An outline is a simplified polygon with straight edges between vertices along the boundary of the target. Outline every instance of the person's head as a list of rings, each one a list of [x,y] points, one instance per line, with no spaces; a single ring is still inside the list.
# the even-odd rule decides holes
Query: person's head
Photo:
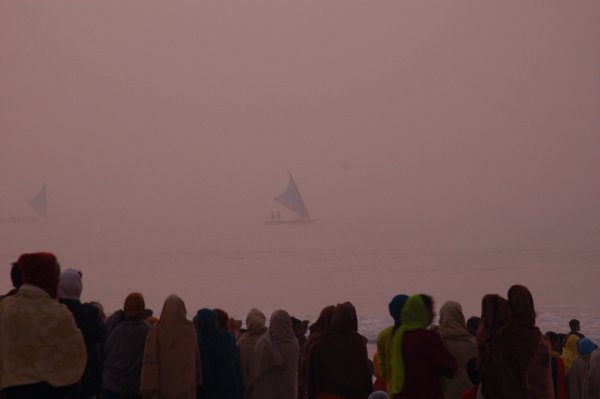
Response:
[[[535,318],[536,316],[534,306],[533,298],[530,291],[525,286],[519,285],[513,285],[508,292],[508,300],[512,315],[513,320],[519,324],[528,327],[533,327],[535,324]]]
[[[383,391],[374,391],[369,395],[367,399],[388,399],[388,397],[387,392]]]
[[[412,329],[426,329],[431,323],[434,317],[433,302],[431,296],[418,294],[411,296],[406,302],[402,314],[402,323],[403,327],[406,326]]]
[[[294,333],[292,326],[291,318],[288,312],[284,310],[277,310],[272,313],[270,320],[269,327],[269,333],[273,342],[289,342],[293,341],[297,342],[297,339]]]
[[[145,302],[142,294],[137,292],[133,292],[128,295],[125,300],[123,308],[123,315],[125,320],[138,321],[145,319],[144,315],[145,306]]]
[[[297,318],[293,317],[291,317],[292,323],[292,327],[294,331],[294,333],[298,339],[304,339],[308,330],[308,326],[309,322],[308,320],[301,320]]]
[[[61,273],[60,277],[58,293],[60,299],[68,299],[79,300],[81,296],[82,290],[82,272],[72,269],[67,269]]]
[[[229,318],[228,314],[224,310],[217,308],[215,309],[213,309],[213,310],[217,317],[218,325],[219,329],[224,330],[228,330],[228,325],[227,325]]]
[[[481,319],[482,318],[475,316],[473,316],[468,319],[466,323],[467,329],[471,335],[476,336],[477,330],[479,326]]]
[[[55,256],[51,253],[37,252],[39,253],[22,254],[17,262],[22,278],[22,283],[36,286],[42,289],[46,292],[53,298],[57,298],[60,272],[60,267]]]
[[[389,314],[390,314],[394,321],[394,325],[398,327],[401,323],[402,310],[406,302],[409,297],[403,294],[398,295],[394,296],[388,305]]]
[[[482,308],[481,318],[476,337],[480,343],[487,341],[504,329],[511,322],[511,312],[509,304],[507,300],[496,294],[487,294],[482,299],[481,310]]]
[[[322,309],[316,322],[311,325],[310,330],[310,334],[317,333],[324,333],[330,330],[333,317],[335,310],[335,305],[329,305]]]
[[[338,334],[347,335],[356,333],[358,329],[358,323],[356,310],[352,303],[348,302],[341,303],[343,304],[338,304],[335,308],[331,324],[331,331]]]
[[[264,330],[266,327],[266,318],[265,314],[261,311],[253,307],[248,313],[246,319],[246,326],[249,332],[256,332]]]
[[[106,318],[106,316],[103,305],[100,302],[96,301],[90,301],[89,304],[90,305],[98,309],[99,315],[102,322],[104,322]]]
[[[425,308],[428,314],[430,324],[434,319],[436,314],[434,308],[434,302],[432,297],[428,295],[424,294],[420,294],[420,295],[425,306]]]
[[[579,320],[575,319],[573,319],[569,321],[569,326],[572,333],[575,333],[580,331],[580,324]]]
[[[580,356],[584,356],[588,355],[594,351],[597,347],[594,343],[594,342],[587,338],[583,338],[578,341],[578,352]]]
[[[13,262],[11,265],[11,269],[10,274],[12,284],[14,288],[18,289],[22,284],[22,279],[21,272],[20,270],[17,262]]]

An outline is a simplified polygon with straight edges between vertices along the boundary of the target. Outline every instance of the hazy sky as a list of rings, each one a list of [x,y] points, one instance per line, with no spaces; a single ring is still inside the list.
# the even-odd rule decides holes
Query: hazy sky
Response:
[[[510,220],[598,225],[600,221],[600,1],[259,1],[237,2],[197,1],[2,1],[0,11],[0,217],[31,214],[25,201],[46,182],[51,218],[93,222],[164,220],[202,224],[241,220],[262,222],[277,205],[271,200],[287,186],[286,167],[293,172],[313,216],[326,220],[423,220],[466,223]]]

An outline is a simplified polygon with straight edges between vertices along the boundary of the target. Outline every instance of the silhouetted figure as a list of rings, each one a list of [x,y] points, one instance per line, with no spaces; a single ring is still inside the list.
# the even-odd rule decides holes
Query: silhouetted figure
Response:
[[[309,348],[308,357],[307,384],[309,393],[314,393],[317,398],[328,394],[337,397],[347,399],[364,399],[373,391],[372,374],[369,368],[366,344],[366,338],[358,333],[358,325],[356,311],[353,305],[349,301],[335,306],[330,332],[317,341]]]
[[[68,399],[85,399],[101,392],[102,388],[102,383],[101,366],[98,351],[103,344],[106,336],[106,329],[104,324],[101,319],[99,309],[93,305],[81,303],[80,298],[82,291],[82,273],[70,268],[61,273],[58,292],[61,303],[67,306],[73,315],[76,323],[83,335],[85,341],[87,353],[87,358],[86,367],[77,391],[69,393]]]
[[[579,338],[585,338],[585,336],[584,335],[580,333],[580,324],[579,320],[575,319],[573,319],[569,321],[570,332],[569,334],[575,335]]]
[[[0,397],[8,399],[20,398],[27,399],[53,399],[64,398],[68,390],[81,379],[86,363],[86,350],[83,337],[71,313],[56,300],[57,296],[60,268],[54,255],[49,253],[22,254],[17,263],[22,276],[22,285],[16,293],[0,302]]]
[[[142,294],[135,292],[128,295],[125,300],[122,312],[123,318],[119,324],[113,329],[104,346],[103,377],[103,399],[140,399],[140,382],[145,342],[151,326],[143,320],[145,302]]]
[[[145,397],[196,399],[196,388],[202,381],[202,374],[196,332],[192,322],[187,320],[185,304],[178,296],[171,294],[165,301],[158,323],[152,327],[147,337],[145,345],[140,387],[141,393]]]
[[[394,325],[384,329],[378,334],[377,341],[377,352],[379,371],[381,376],[377,389],[386,390],[392,373],[388,372],[391,368],[391,355],[392,339],[393,335],[402,323],[401,317],[403,308],[406,301],[409,297],[403,293],[398,295],[394,296],[388,305],[388,311],[394,322]]]
[[[388,394],[394,399],[444,399],[444,395],[441,377],[452,378],[456,372],[457,368],[456,361],[437,332],[427,329],[434,317],[433,299],[427,295],[413,295],[407,300],[402,313],[402,326],[393,334],[392,343],[391,377],[388,387]]]

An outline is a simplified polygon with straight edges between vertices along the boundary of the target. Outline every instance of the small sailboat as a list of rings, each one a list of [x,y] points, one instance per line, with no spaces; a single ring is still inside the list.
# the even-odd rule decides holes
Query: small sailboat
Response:
[[[46,218],[47,216],[47,192],[45,184],[44,184],[41,190],[32,198],[28,202],[37,214],[39,217]]]
[[[278,196],[274,198],[275,201],[292,211],[298,216],[298,219],[292,220],[281,220],[279,211],[278,213],[273,212],[271,216],[271,220],[266,222],[266,224],[276,225],[279,224],[306,224],[315,222],[319,219],[312,219],[304,202],[297,185],[294,180],[290,172],[288,170],[289,180],[287,188]]]
[[[6,218],[0,219],[0,223],[4,223],[20,225],[30,225],[45,224],[47,220],[47,192],[45,184],[44,184],[39,192],[35,196],[28,200],[29,205],[30,205],[37,215],[38,216],[33,217],[29,216],[14,216]]]

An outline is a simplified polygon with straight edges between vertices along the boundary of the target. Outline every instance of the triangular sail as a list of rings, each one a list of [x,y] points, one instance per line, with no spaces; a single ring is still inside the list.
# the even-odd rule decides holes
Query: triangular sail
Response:
[[[31,206],[40,217],[47,217],[47,192],[44,184],[39,193],[34,196],[33,198],[28,201]]]
[[[310,220],[310,216],[297,186],[291,174],[288,171],[289,175],[289,182],[288,186],[285,191],[278,196],[279,197],[274,198],[277,202],[286,207],[298,215],[300,219],[306,221]]]

